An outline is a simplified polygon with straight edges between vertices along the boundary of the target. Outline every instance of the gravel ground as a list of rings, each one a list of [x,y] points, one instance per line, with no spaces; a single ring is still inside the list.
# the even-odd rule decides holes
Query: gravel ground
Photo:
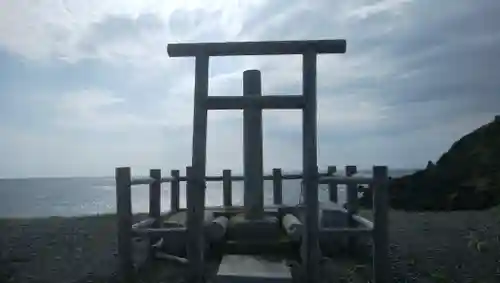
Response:
[[[116,234],[115,217],[111,214],[102,216],[70,218],[57,217],[34,219],[20,219],[0,220],[0,245],[1,257],[9,266],[9,272],[16,271],[13,275],[9,282],[64,283],[75,282],[82,278],[101,278],[111,276],[116,270]],[[145,216],[136,216],[137,220]]]
[[[410,213],[393,210],[390,215],[391,256],[393,263],[395,282],[420,282],[495,283],[500,282],[500,210],[486,211],[423,213]],[[0,282],[41,283],[99,282],[105,282],[104,278],[112,276],[116,269],[115,217],[111,215],[97,217],[29,219],[0,220]],[[350,282],[342,276],[334,276],[343,280],[333,279],[329,282]],[[332,270],[339,268],[327,267]]]
[[[390,250],[395,282],[439,282],[476,283],[489,283],[500,282],[500,208],[486,211],[467,211],[411,213],[400,211],[390,211]]]

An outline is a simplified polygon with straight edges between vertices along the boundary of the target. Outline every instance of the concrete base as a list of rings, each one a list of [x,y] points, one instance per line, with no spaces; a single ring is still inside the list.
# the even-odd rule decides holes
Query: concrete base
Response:
[[[284,260],[271,261],[257,256],[239,255],[225,255],[222,260],[216,277],[214,282],[221,283],[260,283],[264,282],[283,283],[292,283],[292,278],[290,269],[286,264]]]
[[[331,227],[338,228],[346,227],[348,226],[347,215],[344,211],[338,210],[321,210],[320,213],[320,227],[325,228]]]
[[[320,213],[320,228],[337,228],[348,227],[347,215],[344,211],[340,210],[322,210]],[[329,235],[326,239],[320,235],[320,247],[325,255],[333,255],[340,252],[347,247],[347,237],[342,235],[335,236]]]
[[[186,239],[184,238],[179,237],[176,235],[169,235],[163,237],[163,242],[161,247],[160,248],[161,251],[166,253],[169,254],[177,256],[185,256],[186,252]]]
[[[268,240],[278,240],[283,233],[281,228],[279,222],[278,218],[273,216],[264,216],[264,218],[256,220],[254,219],[246,219],[243,214],[239,214],[230,218],[228,225],[227,234],[227,238],[231,240],[240,240],[244,241],[247,240],[251,241]]]
[[[226,230],[227,230],[228,218],[223,216],[220,216],[216,218],[210,223],[205,227],[205,232],[209,241],[214,242],[222,241],[225,236]]]

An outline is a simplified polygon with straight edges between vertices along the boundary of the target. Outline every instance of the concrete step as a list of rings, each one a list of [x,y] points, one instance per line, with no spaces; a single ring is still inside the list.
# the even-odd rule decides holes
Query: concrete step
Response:
[[[213,283],[291,283],[292,279],[291,272],[284,259],[267,258],[258,256],[242,255],[224,255],[220,264],[218,272]]]

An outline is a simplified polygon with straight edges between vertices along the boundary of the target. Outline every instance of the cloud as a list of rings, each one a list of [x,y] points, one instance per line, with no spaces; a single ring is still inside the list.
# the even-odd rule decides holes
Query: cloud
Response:
[[[0,53],[2,61],[0,77],[7,78],[0,85],[0,128],[9,138],[3,141],[9,157],[24,156],[15,166],[0,164],[0,173],[25,175],[48,174],[104,174],[117,165],[130,165],[145,173],[148,167],[181,168],[190,163],[194,81],[194,59],[167,58],[165,44],[175,42],[346,38],[348,46],[346,55],[318,55],[318,126],[319,166],[354,164],[366,166],[384,163],[392,166],[413,167],[435,158],[459,136],[488,121],[499,111],[499,84],[494,76],[500,72],[498,19],[499,2],[494,0],[439,2],[428,0],[415,0],[291,1],[62,1],[46,3],[21,0],[0,2]],[[300,94],[302,87],[301,56],[216,57],[210,60],[210,95],[242,95],[242,72],[247,69],[261,69],[263,94]],[[264,111],[265,166],[295,169],[301,167],[301,115],[299,111]],[[242,111],[210,112],[208,122],[208,170],[212,172],[225,168],[242,171]],[[71,156],[76,168],[71,170],[64,156]]]
[[[361,7],[353,10],[347,14],[347,17],[353,17],[361,19],[365,19],[371,16],[385,12],[398,14],[400,6],[411,2],[411,0],[382,0],[384,1],[379,1],[372,4],[368,4]]]
[[[118,64],[128,63],[133,65],[156,64],[165,64],[166,59],[165,44],[171,42],[208,38],[221,40],[228,35],[237,35],[239,31],[238,27],[245,18],[245,11],[263,2],[253,0],[251,4],[241,1],[211,1],[209,5],[204,1],[122,1],[115,0],[93,1],[76,1],[66,0],[50,3],[34,2],[27,0],[5,1],[0,4],[0,11],[4,11],[0,23],[0,45],[12,52],[30,59],[45,60],[57,59],[76,62],[90,58],[95,58]]]
[[[51,101],[51,103],[56,103],[56,124],[63,127],[74,127],[86,129],[111,131],[116,130],[123,130],[124,127],[128,128],[136,126],[141,126],[146,124],[145,120],[139,116],[127,112],[123,110],[124,99],[107,92],[96,90],[85,90],[77,92],[64,94],[58,102]]]

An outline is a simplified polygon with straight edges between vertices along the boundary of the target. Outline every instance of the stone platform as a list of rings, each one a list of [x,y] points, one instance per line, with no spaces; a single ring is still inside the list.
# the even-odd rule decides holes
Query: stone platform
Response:
[[[229,253],[258,254],[282,253],[289,254],[291,250],[295,249],[297,241],[288,236],[282,224],[283,217],[287,212],[297,216],[297,218],[303,221],[303,206],[270,205],[264,208],[265,218],[258,220],[249,220],[245,218],[242,207],[206,207],[204,219],[205,226],[209,225],[215,217],[223,216],[228,218],[226,234],[216,243],[207,237],[207,242],[206,250],[215,245],[221,251]],[[320,247],[324,255],[333,255],[347,247],[347,236],[343,235],[322,234],[321,229],[334,228],[343,228],[348,227],[347,210],[334,203],[320,203],[319,209],[320,239]],[[186,238],[177,238],[173,236],[164,236],[164,252],[182,257],[185,253]],[[187,215],[185,209],[165,216],[165,226],[185,226]]]

